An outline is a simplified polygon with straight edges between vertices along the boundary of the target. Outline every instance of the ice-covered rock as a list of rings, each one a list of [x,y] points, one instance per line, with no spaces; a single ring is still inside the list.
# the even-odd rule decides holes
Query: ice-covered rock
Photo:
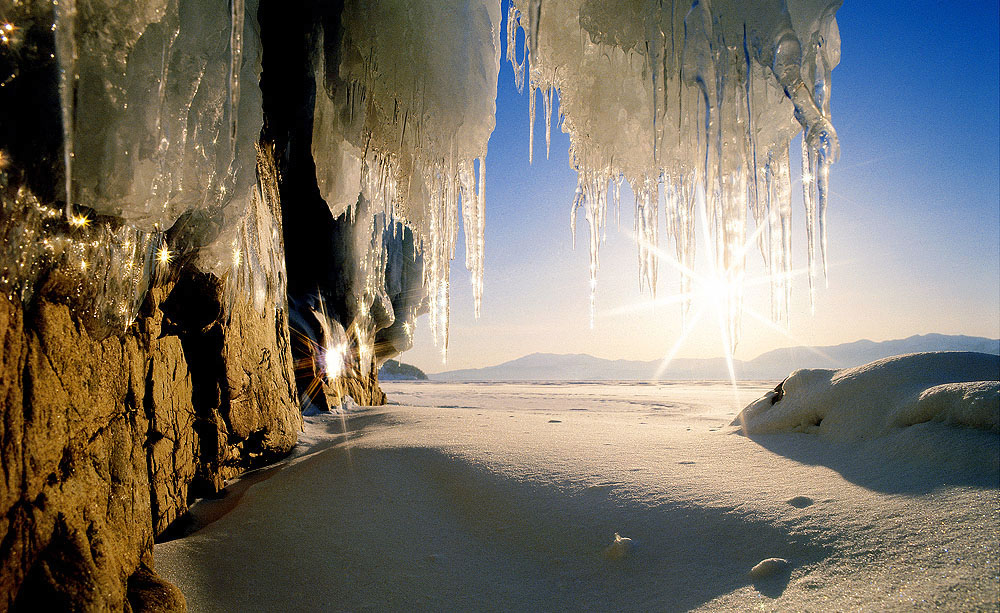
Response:
[[[739,425],[746,434],[761,434],[778,432],[813,432],[831,439],[848,441],[879,437],[899,428],[931,421],[1000,432],[1000,356],[966,352],[937,352],[903,355],[876,361],[861,367],[839,370],[819,369],[795,371],[773,391],[743,409],[732,425]]]
[[[135,306],[161,267],[189,262],[217,275],[240,275],[245,262],[265,260],[237,229],[244,213],[270,189],[293,201],[283,208],[284,222],[318,198],[333,219],[349,211],[372,230],[366,254],[354,263],[380,285],[377,213],[408,226],[423,263],[422,281],[435,338],[444,350],[448,343],[450,270],[461,218],[477,313],[483,287],[486,151],[494,120],[501,42],[499,4],[486,0],[453,0],[414,4],[400,0],[355,0],[330,4],[307,2],[298,12],[257,0],[120,3],[110,0],[68,0],[58,3],[14,3],[7,15],[13,29],[0,48],[11,70],[0,78],[17,114],[38,106],[39,86],[48,87],[48,109],[38,117],[60,128],[38,151],[25,130],[0,143],[3,164],[14,168],[5,198],[60,257],[32,247],[1,254],[9,296],[30,289],[39,261],[81,269],[105,286],[83,305],[119,331],[134,317]],[[682,266],[692,270],[698,217],[715,237],[713,260],[728,289],[730,343],[737,343],[748,220],[753,217],[764,262],[771,273],[775,317],[787,312],[790,264],[789,159],[788,142],[800,130],[811,271],[823,253],[829,165],[836,158],[838,140],[830,122],[830,71],[839,61],[839,36],[834,14],[841,0],[744,3],[725,1],[665,5],[654,1],[515,0],[507,16],[507,54],[522,85],[526,67],[532,120],[536,93],[541,89],[547,135],[557,96],[562,127],[571,137],[571,164],[580,174],[573,210],[584,209],[590,223],[591,283],[596,286],[599,238],[603,235],[609,200],[618,202],[623,181],[635,192],[641,283],[655,290],[660,210]],[[254,152],[262,130],[265,144],[282,173],[263,178]],[[47,58],[58,86],[33,78],[32,58]],[[50,184],[21,173],[37,159]],[[98,236],[76,237],[73,228],[92,224]],[[376,306],[367,290],[359,311]],[[68,228],[53,228],[61,210]],[[266,249],[268,232],[257,232]],[[685,274],[680,292],[691,289]]]
[[[424,258],[426,287],[435,337],[444,348],[447,344],[449,285],[449,261],[453,258],[458,231],[460,202],[466,237],[466,263],[472,274],[477,313],[482,289],[485,188],[485,161],[488,139],[493,130],[500,51],[500,5],[486,0],[453,0],[416,4],[398,0],[355,1],[344,2],[341,13],[324,24],[316,67],[315,119],[311,136],[317,183],[321,194],[335,218],[356,204],[360,193],[373,211],[407,223]]]

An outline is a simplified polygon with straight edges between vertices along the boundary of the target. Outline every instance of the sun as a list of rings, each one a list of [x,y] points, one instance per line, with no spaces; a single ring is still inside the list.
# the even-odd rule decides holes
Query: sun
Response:
[[[722,354],[725,358],[730,382],[735,393],[738,388],[734,354],[739,341],[743,315],[783,335],[798,345],[804,344],[793,337],[788,330],[789,304],[779,304],[786,296],[793,277],[808,275],[808,269],[784,271],[775,266],[764,275],[748,275],[745,267],[747,254],[756,249],[761,234],[770,223],[770,219],[764,219],[742,244],[732,245],[729,250],[728,267],[721,265],[713,247],[707,249],[707,271],[698,272],[686,266],[656,245],[646,244],[638,234],[631,235],[638,245],[655,253],[657,260],[665,263],[685,278],[687,291],[664,297],[656,297],[617,309],[606,314],[612,315],[645,309],[666,304],[681,304],[683,326],[681,332],[673,344],[665,353],[651,381],[659,381],[666,373],[694,330],[700,326],[716,326],[721,343]],[[771,286],[773,307],[770,316],[760,314],[747,304],[744,299],[748,288],[761,285]],[[709,232],[703,197],[699,198],[700,225],[705,246],[716,244]]]

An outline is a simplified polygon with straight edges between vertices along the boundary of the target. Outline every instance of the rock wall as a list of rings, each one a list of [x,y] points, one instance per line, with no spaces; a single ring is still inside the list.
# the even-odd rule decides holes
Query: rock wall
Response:
[[[188,271],[149,292],[139,318],[126,335],[98,340],[57,296],[41,295],[28,310],[0,297],[0,397],[3,403],[0,427],[0,535],[0,610],[125,610],[161,606],[183,609],[183,597],[172,587],[155,579],[151,555],[153,539],[179,517],[195,496],[219,492],[227,478],[280,456],[293,448],[300,425],[284,310],[269,304],[262,315],[245,301],[222,313],[222,282],[208,274]]]

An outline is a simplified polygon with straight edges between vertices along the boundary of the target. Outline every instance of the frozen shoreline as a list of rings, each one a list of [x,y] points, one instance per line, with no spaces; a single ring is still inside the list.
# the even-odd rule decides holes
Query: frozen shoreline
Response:
[[[993,608],[998,599],[997,468],[894,458],[871,445],[829,443],[807,434],[771,434],[746,438],[727,425],[739,409],[769,388],[741,388],[736,397],[727,386],[462,385],[393,382],[384,385],[393,405],[346,415],[309,418],[302,452],[271,477],[250,486],[232,511],[189,537],[156,545],[156,570],[183,589],[192,611],[241,610],[658,610],[833,609]],[[957,450],[997,446],[997,434],[922,423],[923,434]],[[766,558],[785,558],[790,565],[768,579],[752,580],[750,568]],[[633,544],[619,560],[603,554],[618,532]]]

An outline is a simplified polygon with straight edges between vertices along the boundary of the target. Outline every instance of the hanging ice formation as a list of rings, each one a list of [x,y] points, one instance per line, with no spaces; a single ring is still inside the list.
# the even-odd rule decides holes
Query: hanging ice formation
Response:
[[[51,29],[54,39],[52,58],[58,63],[63,145],[64,187],[55,196],[64,203],[58,216],[24,184],[1,195],[6,221],[0,228],[8,252],[0,263],[4,287],[11,297],[30,298],[35,279],[30,271],[49,265],[73,273],[77,308],[108,328],[121,330],[132,321],[147,287],[159,270],[182,258],[223,277],[252,297],[259,308],[268,299],[283,298],[283,254],[273,243],[280,240],[280,223],[272,219],[277,200],[266,203],[268,188],[258,184],[256,144],[261,126],[260,88],[240,88],[240,82],[258,82],[260,49],[255,20],[245,21],[245,14],[256,14],[256,1],[152,0],[125,5],[107,0],[53,0],[49,3],[0,3],[11,31],[21,36],[3,40],[10,58],[28,58],[44,49],[45,42],[35,32]],[[17,89],[17,66],[4,85]],[[12,185],[4,175],[1,188]]]
[[[225,277],[260,305],[283,294],[284,282],[274,170],[255,150],[262,126],[257,1],[151,0],[124,4],[107,0],[0,1],[3,66],[0,87],[31,100],[19,84],[18,65],[50,54],[58,66],[63,175],[55,194],[44,198],[23,172],[33,162],[19,158],[18,142],[0,144],[0,282],[10,297],[29,298],[38,272],[47,265],[74,272],[80,305],[113,329],[130,323],[146,289],[161,268],[180,260]],[[839,39],[834,14],[840,0],[683,1],[649,0],[514,0],[508,16],[508,52],[519,87],[527,81],[531,101],[541,90],[548,153],[554,98],[559,93],[561,127],[571,135],[571,162],[580,174],[572,211],[583,209],[590,224],[591,285],[596,287],[599,243],[606,226],[608,199],[619,209],[621,183],[627,180],[636,196],[640,283],[655,292],[660,210],[682,266],[692,269],[700,202],[715,239],[715,260],[730,289],[730,325],[735,342],[748,217],[753,217],[765,263],[772,274],[775,316],[787,315],[790,269],[789,140],[804,130],[802,157],[811,271],[825,268],[825,219],[830,164],[837,156],[837,139],[829,120],[830,70],[839,62]],[[358,290],[358,313],[379,309],[386,257],[381,233],[407,224],[422,258],[433,331],[443,350],[448,346],[449,262],[454,255],[460,219],[466,234],[466,255],[478,314],[483,285],[486,145],[493,128],[500,55],[500,4],[493,0],[345,0],[336,18],[318,30],[311,146],[319,192],[335,217],[348,211],[365,216],[372,234],[361,262],[364,291]],[[526,31],[522,52],[515,50],[519,26]],[[685,275],[680,290],[686,294],[692,280]]]
[[[622,179],[629,182],[635,195],[640,285],[656,290],[659,203],[665,204],[667,234],[673,239],[681,270],[693,270],[699,204],[703,202],[714,245],[714,264],[728,292],[730,345],[737,341],[749,212],[755,223],[758,244],[771,279],[773,318],[787,317],[790,292],[790,228],[789,141],[803,130],[802,169],[811,289],[815,280],[817,251],[826,271],[825,219],[830,165],[838,155],[837,137],[830,121],[830,71],[839,61],[839,34],[834,15],[842,0],[766,0],[751,2],[710,0],[512,0],[507,17],[507,53],[518,89],[522,87],[527,63],[531,134],[534,130],[534,94],[541,89],[545,98],[547,144],[552,91],[558,91],[563,130],[570,135],[570,164],[579,174],[572,210],[574,234],[577,209],[583,209],[590,226],[590,289],[596,288],[599,239],[604,231],[609,188],[617,207]],[[691,276],[682,272],[680,292],[685,296],[691,289]],[[522,49],[518,50],[518,30],[524,31]]]
[[[496,89],[500,58],[500,6],[492,0],[440,0],[415,4],[407,0],[347,0],[337,32],[324,31],[324,37],[338,36],[340,40],[327,40],[319,47],[337,50],[320,55],[316,67],[317,94],[314,113],[312,150],[320,192],[335,217],[356,205],[366,216],[382,213],[371,233],[373,248],[381,249],[380,232],[395,219],[412,228],[424,262],[424,283],[429,302],[431,326],[437,344],[446,352],[448,343],[450,281],[449,268],[458,235],[459,203],[465,232],[466,265],[471,274],[477,317],[483,288],[485,172],[487,141],[494,128]],[[365,272],[371,283],[382,283],[385,255],[366,259]]]

